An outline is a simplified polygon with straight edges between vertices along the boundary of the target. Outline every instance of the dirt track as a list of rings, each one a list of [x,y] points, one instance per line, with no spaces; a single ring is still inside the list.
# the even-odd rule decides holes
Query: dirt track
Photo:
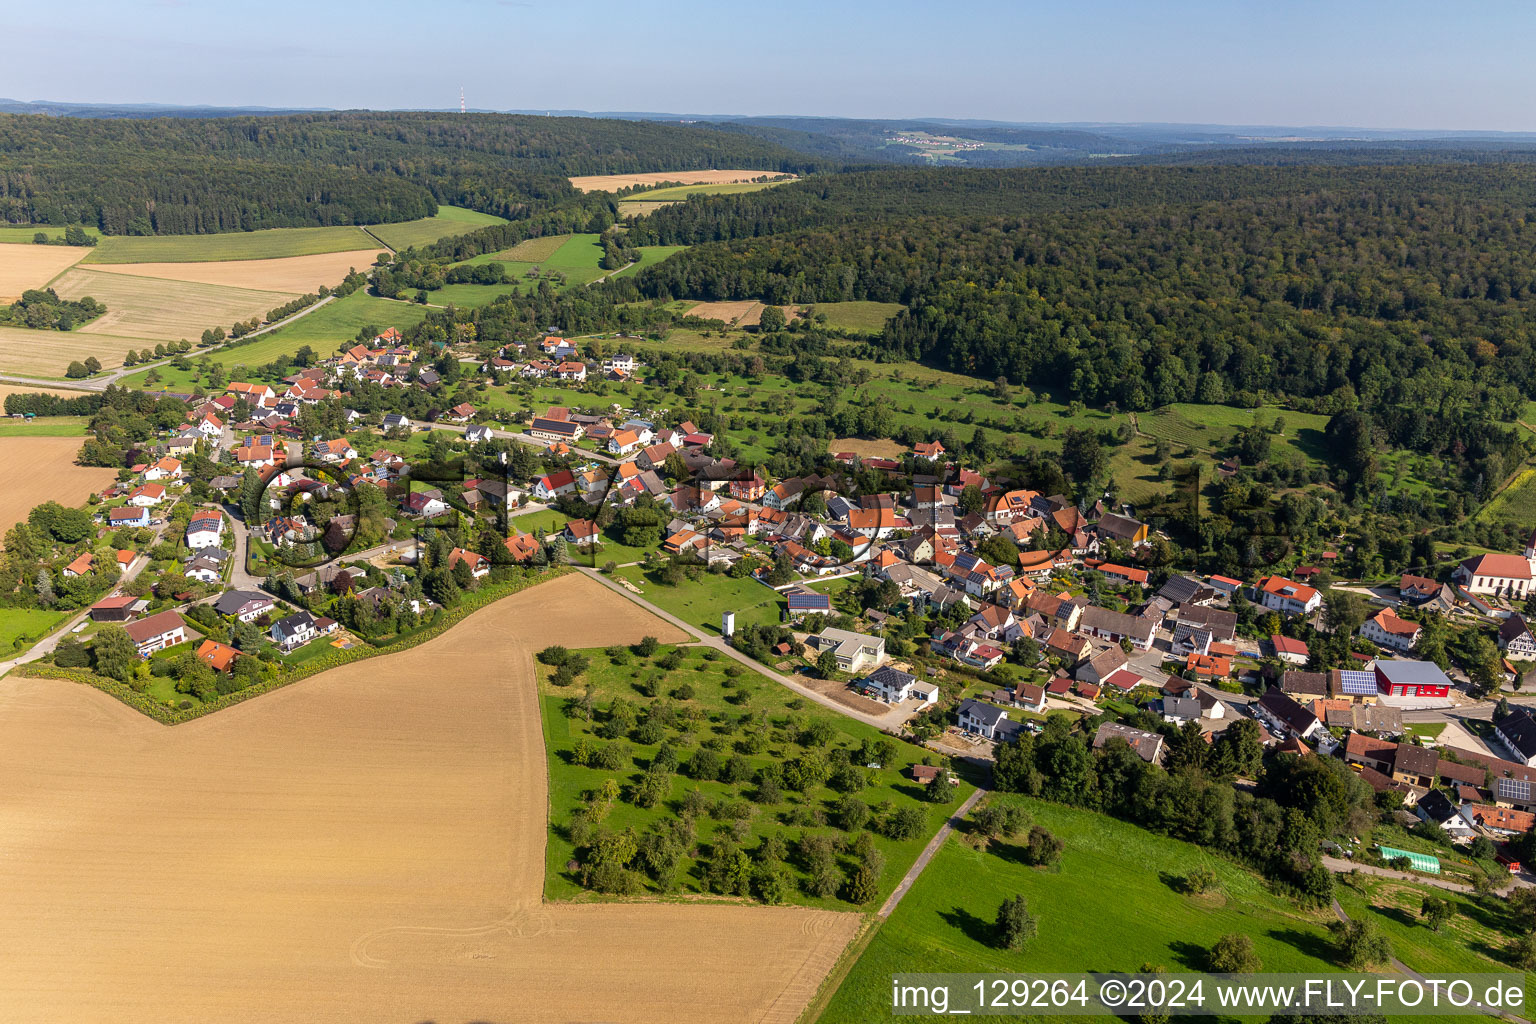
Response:
[[[672,628],[588,580],[571,576],[498,603],[420,649],[339,669],[181,727],[161,728],[94,690],[59,681],[6,678],[0,688],[0,983],[2,1020],[375,1022],[462,1021],[793,1021],[858,925],[855,914],[732,905],[546,905],[541,902],[547,783],[530,651],[554,642],[576,647],[678,636]]]

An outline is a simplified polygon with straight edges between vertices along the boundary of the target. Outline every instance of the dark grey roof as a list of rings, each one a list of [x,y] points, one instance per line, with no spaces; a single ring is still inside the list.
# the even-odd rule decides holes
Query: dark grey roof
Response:
[[[1398,746],[1394,755],[1394,772],[1403,772],[1425,776],[1434,776],[1439,762],[1439,754],[1434,750],[1405,743]]]
[[[1103,748],[1110,740],[1117,739],[1122,740],[1131,746],[1144,761],[1152,762],[1156,760],[1160,751],[1162,740],[1160,735],[1133,728],[1116,722],[1107,722],[1100,725],[1093,742],[1094,748]]]
[[[1202,705],[1200,700],[1193,696],[1170,696],[1164,698],[1164,713],[1168,716],[1187,721],[1200,718],[1202,711]]]
[[[314,628],[314,617],[307,611],[299,611],[278,621],[274,624],[275,628],[286,634],[293,634],[303,629],[306,625],[310,628]]]
[[[895,669],[889,666],[882,666],[865,677],[865,681],[879,684],[891,688],[900,688],[915,682],[917,678],[911,674]]]
[[[1200,580],[1187,575],[1174,575],[1158,590],[1157,595],[1166,598],[1177,606],[1198,601],[1202,593],[1209,596],[1214,594],[1214,590]]]
[[[1309,696],[1326,697],[1328,693],[1328,674],[1319,672],[1295,671],[1287,671],[1282,674],[1280,686],[1281,690],[1289,694],[1300,694]]]
[[[1442,670],[1432,661],[1404,660],[1385,660],[1377,662],[1376,670],[1392,684],[1422,684],[1450,686],[1451,682]]]
[[[962,716],[968,716],[977,720],[989,728],[995,727],[998,723],[1006,718],[1006,712],[1002,709],[989,704],[971,699],[967,699],[959,706],[958,713]]]
[[[215,611],[224,615],[235,614],[243,607],[252,602],[264,601],[269,603],[273,600],[267,595],[259,591],[241,590],[232,590],[223,594],[215,601],[214,606]]]
[[[1529,709],[1523,706],[1515,706],[1506,718],[1495,726],[1521,756],[1528,759],[1536,755],[1536,718]]]
[[[1258,703],[1298,735],[1305,733],[1317,722],[1316,716],[1279,689],[1272,687],[1263,694]]]
[[[1418,813],[1437,824],[1442,824],[1456,814],[1456,808],[1441,790],[1432,790],[1419,799],[1416,806]]]

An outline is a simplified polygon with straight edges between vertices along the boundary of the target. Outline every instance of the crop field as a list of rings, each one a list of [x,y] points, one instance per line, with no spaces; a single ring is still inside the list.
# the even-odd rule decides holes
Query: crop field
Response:
[[[0,436],[0,537],[39,504],[51,500],[70,506],[80,506],[90,493],[108,485],[116,479],[116,470],[109,468],[76,466],[74,460],[81,447],[81,437],[44,437]]]
[[[441,238],[463,234],[491,225],[505,223],[502,218],[452,206],[440,206],[436,216],[411,221],[371,226],[368,230],[391,248],[397,250],[430,244]]]
[[[493,255],[498,260],[538,264],[548,259],[573,236],[566,235],[548,235],[527,239],[508,249]]]
[[[44,225],[2,225],[0,229],[0,244],[35,244],[34,236],[41,231],[51,239],[61,238],[66,230],[64,226]],[[97,238],[103,237],[99,229],[95,227],[82,227],[87,234]]]
[[[3,411],[5,398],[13,394],[45,394],[66,397],[79,397],[89,393],[85,391],[62,388],[36,387],[28,385],[20,385],[0,383],[0,411]]]
[[[899,460],[908,450],[895,441],[887,439],[833,438],[828,443],[828,451],[833,453],[844,452],[853,452],[862,457],[887,458]]]
[[[353,226],[266,229],[254,231],[196,235],[126,236],[108,236],[97,247],[88,250],[87,264],[169,263],[266,259],[360,250],[381,251],[376,241],[363,228]]]
[[[0,305],[12,303],[26,290],[40,288],[78,262],[91,250],[84,247],[41,245],[0,244]]]
[[[744,301],[714,301],[697,303],[687,310],[687,315],[703,318],[724,321],[728,326],[741,327],[756,326],[760,321],[765,305],[754,300]],[[784,314],[787,321],[793,319],[798,315],[799,307],[792,305],[779,307]]]
[[[291,292],[301,294],[317,291],[322,286],[332,287],[342,282],[350,270],[368,271],[380,250],[373,248],[282,258],[217,261],[110,264],[95,268],[95,272],[269,291]]]
[[[582,192],[595,191],[612,191],[638,185],[653,185],[665,182],[689,184],[718,184],[740,182],[750,182],[755,178],[776,173],[762,170],[693,170],[689,171],[668,171],[648,173],[576,176],[569,179],[574,188]]]
[[[547,904],[542,901],[548,784],[531,652],[545,645],[631,644],[647,634],[675,640],[675,631],[592,582],[573,575],[499,601],[417,649],[331,671],[185,725],[163,728],[94,689],[58,680],[9,678],[0,683],[0,784],[9,795],[0,828],[8,863],[0,889],[0,985],[11,1014],[29,1019],[195,1022],[223,1019],[299,1020],[328,1024],[359,1020],[794,1022],[858,926],[859,916],[804,908],[716,904]]]
[[[1268,891],[1259,877],[1188,844],[1158,836],[1102,815],[1034,801],[1022,801],[1033,821],[1054,833],[1066,847],[1057,873],[1026,866],[1014,842],[998,843],[992,851],[981,852],[953,837],[948,840],[851,969],[819,1019],[820,1024],[863,1024],[890,1019],[890,975],[895,972],[1015,972],[1023,965],[1040,972],[1135,971],[1146,962],[1177,972],[1204,969],[1203,954],[1223,933],[1249,934],[1266,971],[1324,973],[1337,970],[1318,955],[1327,943],[1322,923],[1332,915],[1300,911]],[[991,943],[992,923],[1004,898],[1022,894],[1039,922],[1037,935],[1020,953],[1001,950]],[[1171,883],[1197,867],[1210,868],[1220,879],[1220,893],[1192,897],[1175,891]]]
[[[197,338],[205,328],[230,325],[253,316],[264,317],[268,311],[299,296],[299,292],[264,290],[148,278],[76,268],[62,276],[54,287],[62,298],[79,298],[87,295],[106,305],[109,311],[75,333],[141,339],[152,342]],[[116,364],[124,349],[119,346],[111,363]]]
[[[142,348],[143,338],[87,333],[79,330],[68,332],[31,330],[23,328],[0,327],[0,372],[59,379],[62,383],[69,363],[95,356],[106,367],[118,366],[128,348]]]

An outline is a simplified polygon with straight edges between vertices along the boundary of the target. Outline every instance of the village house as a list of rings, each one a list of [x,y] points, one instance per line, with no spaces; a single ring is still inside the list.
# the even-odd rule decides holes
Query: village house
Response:
[[[183,475],[181,460],[169,456],[165,456],[146,468],[142,475],[142,479],[147,482],[154,482],[162,480],[179,481]]]
[[[461,562],[468,565],[473,578],[479,579],[489,574],[490,570],[490,562],[486,557],[475,552],[456,547],[450,551],[446,561],[447,567],[451,570]]]
[[[1127,655],[1118,645],[1112,645],[1095,653],[1075,669],[1074,676],[1079,681],[1100,686],[1128,664]]]
[[[562,495],[569,494],[577,490],[577,484],[573,473],[569,470],[561,470],[554,473],[548,474],[535,481],[533,489],[534,497],[541,501],[550,501]]]
[[[1308,741],[1326,730],[1315,715],[1278,688],[1270,687],[1252,707],[1255,714],[1275,735],[1281,738],[1293,737],[1302,741]]]
[[[1255,584],[1255,600],[1264,607],[1279,612],[1284,615],[1301,615],[1313,613],[1321,605],[1321,596],[1317,589],[1279,576],[1264,576]]]
[[[1502,621],[1498,636],[1498,645],[1510,659],[1536,659],[1536,640],[1524,616],[1515,612]]]
[[[124,628],[135,644],[141,658],[146,658],[155,652],[186,642],[185,625],[180,615],[171,611],[163,611],[146,618],[126,623]]]
[[[1494,732],[1497,739],[1511,754],[1511,760],[1527,767],[1536,767],[1536,717],[1528,707],[1517,705],[1511,708],[1511,713],[1502,720],[1494,722]]]
[[[150,516],[147,508],[139,507],[124,507],[107,510],[107,524],[115,528],[130,527],[147,527],[150,523]]]
[[[807,637],[806,645],[817,652],[832,650],[839,671],[856,674],[868,666],[878,666],[885,658],[885,642],[883,638],[835,628],[827,628],[818,634]]]
[[[217,672],[226,673],[231,671],[234,661],[240,656],[238,651],[234,648],[210,639],[205,639],[196,651],[196,657],[208,664]]]
[[[965,699],[958,708],[958,723],[961,730],[966,733],[988,739],[1001,739],[1000,733],[1007,733],[1003,724],[1010,721],[1007,711],[994,705],[972,699]]]
[[[1270,639],[1270,644],[1277,659],[1283,663],[1297,665],[1306,665],[1310,658],[1310,652],[1308,646],[1302,641],[1278,634],[1273,634]]]
[[[577,547],[587,547],[601,543],[600,530],[594,521],[583,519],[568,521],[562,533],[568,543]]]
[[[274,599],[259,591],[247,590],[231,590],[221,595],[214,603],[214,611],[223,616],[230,616],[242,622],[251,622],[272,610],[275,606]]]
[[[87,551],[79,555],[65,566],[62,571],[62,575],[66,577],[78,577],[84,575],[92,570],[95,564],[95,556]]]
[[[166,498],[166,489],[162,484],[150,483],[139,486],[131,491],[127,498],[127,503],[132,506],[148,508],[159,504]]]
[[[1118,612],[1096,606],[1090,606],[1083,609],[1078,628],[1086,634],[1118,644],[1122,640],[1127,640],[1137,649],[1145,650],[1150,648],[1155,634],[1156,623],[1150,618]]]
[[[318,621],[307,611],[298,611],[273,623],[269,631],[272,641],[285,653],[290,653],[319,636]]]
[[[1149,527],[1145,524],[1131,518],[1112,513],[1105,513],[1098,519],[1095,530],[1101,539],[1114,541],[1134,548],[1148,543]]]
[[[1360,626],[1358,632],[1363,638],[1379,645],[1402,651],[1410,650],[1417,642],[1422,630],[1420,624],[1403,619],[1390,608],[1383,608]]]
[[[217,510],[201,510],[195,513],[188,523],[186,531],[186,544],[189,549],[195,550],[218,546],[223,530],[223,514]]]
[[[1115,722],[1106,722],[1100,725],[1094,737],[1093,743],[1094,749],[1103,749],[1110,741],[1117,740],[1124,742],[1145,761],[1152,764],[1160,763],[1163,750],[1163,737],[1159,734],[1138,729]]]

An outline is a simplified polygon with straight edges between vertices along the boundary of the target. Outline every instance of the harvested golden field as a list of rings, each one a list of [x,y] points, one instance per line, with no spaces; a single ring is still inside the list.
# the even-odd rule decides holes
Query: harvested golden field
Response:
[[[0,882],[0,988],[12,1019],[131,1024],[138,1022],[548,1021],[793,1022],[857,927],[858,915],[733,904],[543,904],[541,897],[548,786],[530,651],[555,643],[578,647],[682,636],[593,581],[571,575],[497,603],[416,650],[337,669],[183,726],[162,728],[95,690],[61,681],[18,678],[0,680],[0,843],[7,865]]]
[[[496,254],[494,258],[498,260],[517,262],[542,263],[548,259],[572,237],[568,234],[543,236],[527,239],[508,249]]]
[[[46,245],[0,244],[0,304],[10,304],[28,289],[43,287],[52,279],[78,262],[91,251],[88,247]]]
[[[112,483],[116,478],[116,471],[109,468],[76,466],[73,462],[83,443],[82,437],[45,437],[12,436],[0,438],[0,537],[14,525],[23,520],[34,506],[52,499],[70,507],[83,504],[89,494]]]
[[[688,310],[686,315],[725,321],[727,325],[739,327],[755,326],[759,323],[765,307],[763,303],[753,300],[746,301],[724,301],[700,302]],[[796,305],[779,306],[787,321],[797,317],[800,308]]]
[[[242,288],[303,294],[317,291],[320,286],[333,287],[341,282],[352,268],[365,271],[372,266],[381,248],[280,258],[205,262],[144,263],[93,265],[92,270],[107,273]]]
[[[87,269],[76,267],[61,277],[54,287],[62,298],[77,298],[88,295],[107,306],[108,312],[74,333],[85,335],[96,334],[147,341],[196,340],[204,329],[216,326],[227,328],[235,322],[264,314],[302,294],[297,291],[262,290],[125,275],[97,268]],[[126,347],[117,345],[112,363],[117,363]]]
[[[12,373],[33,376],[64,378],[68,364],[94,355],[106,367],[119,366],[127,349],[144,347],[144,339],[92,333],[85,333],[84,329],[68,332],[32,330],[23,328],[0,327],[0,373]]]
[[[92,393],[86,391],[57,388],[0,383],[0,410],[3,410],[5,398],[13,394],[35,394],[39,393],[63,397],[80,397]]]
[[[828,451],[833,453],[842,452],[853,452],[862,457],[899,459],[909,450],[899,443],[886,439],[834,438],[829,441]]]
[[[653,186],[665,182],[688,184],[713,184],[745,182],[764,176],[776,176],[778,172],[759,170],[712,170],[672,171],[647,173],[579,176],[569,178],[572,185],[579,191],[612,191],[637,185]]]

